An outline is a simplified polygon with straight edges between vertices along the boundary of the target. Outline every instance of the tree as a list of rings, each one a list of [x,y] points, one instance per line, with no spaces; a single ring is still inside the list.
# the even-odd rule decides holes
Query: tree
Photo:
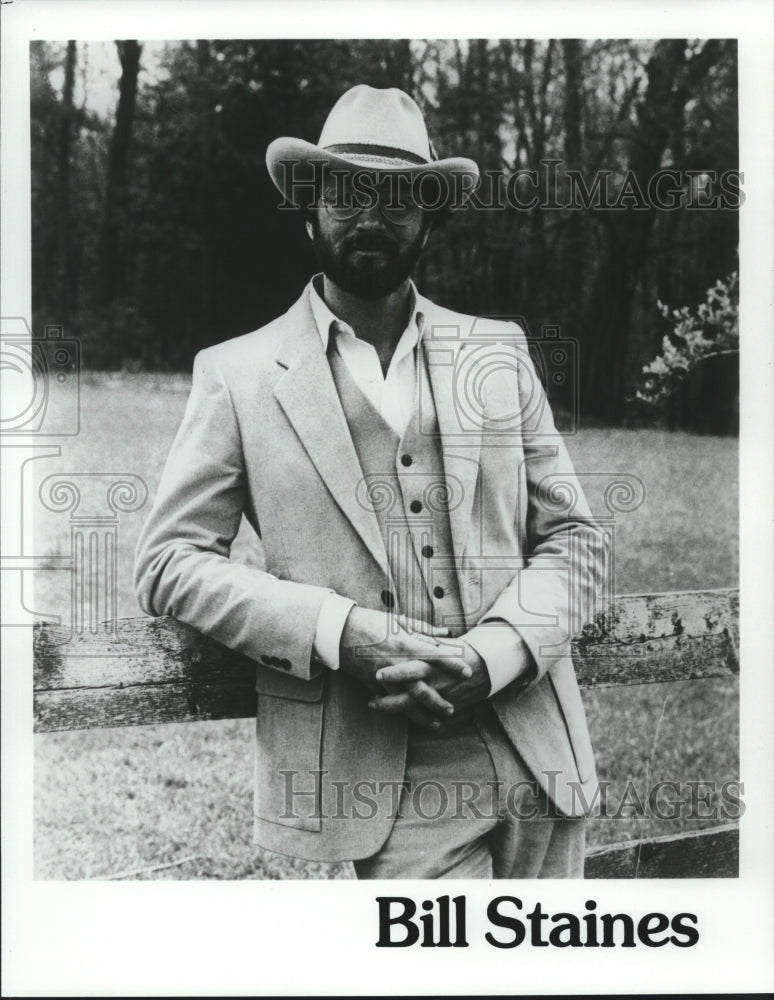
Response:
[[[601,257],[588,304],[581,324],[582,352],[581,387],[589,414],[613,422],[621,419],[624,401],[623,375],[628,350],[632,308],[636,289],[648,251],[648,238],[656,216],[654,211],[639,211],[633,206],[623,213],[601,212],[595,213],[604,231]],[[718,58],[720,43],[711,40],[691,52],[684,39],[659,41],[647,63],[647,89],[636,107],[636,128],[631,130],[628,142],[628,170],[642,185],[661,168],[664,154],[671,142],[677,148],[682,131],[685,104]]]
[[[141,46],[136,40],[115,41],[122,69],[114,130],[110,141],[101,246],[101,300],[103,305],[111,305],[125,289],[124,272],[126,261],[122,259],[128,219],[127,214],[130,146],[137,93]]]
[[[642,378],[636,394],[637,399],[658,411],[664,412],[669,401],[681,390],[685,390],[691,375],[703,374],[714,390],[712,404],[708,409],[709,417],[701,428],[724,434],[736,432],[738,417],[739,293],[738,274],[734,272],[707,289],[705,300],[693,311],[687,306],[672,310],[667,304],[658,302],[659,311],[672,327],[671,332],[663,337],[661,353],[642,369]],[[699,382],[699,393],[706,387]]]
[[[738,167],[736,51],[734,41],[305,39],[167,42],[162,53],[145,50],[153,75],[139,75],[140,42],[118,42],[121,65],[115,123],[67,107],[67,47],[43,42],[32,46],[33,296],[35,314],[61,321],[64,300],[73,333],[84,340],[87,364],[188,369],[197,349],[261,325],[289,307],[316,265],[299,213],[277,211],[279,199],[265,168],[265,147],[280,134],[316,141],[326,116],[343,91],[357,83],[404,88],[420,103],[439,155],[469,155],[486,175],[478,207],[452,213],[443,227],[434,231],[416,278],[427,295],[464,312],[521,319],[533,334],[550,325],[579,343],[582,415],[613,422],[628,418],[627,402],[644,363],[656,354],[663,332],[654,321],[655,301],[697,302],[713,277],[734,268],[738,229],[736,212],[678,207],[671,212],[631,205],[570,204],[570,170],[590,186],[604,173],[613,200],[627,183],[645,187],[653,172],[668,166],[681,174],[686,195],[685,171],[721,173]],[[536,208],[497,199],[524,169],[534,171],[534,186],[519,189],[522,197],[538,196]],[[571,381],[548,383],[552,401],[561,410],[574,404]],[[82,72],[91,42],[77,52]]]
[[[62,324],[69,324],[74,295],[74,275],[71,232],[72,233],[70,205],[71,150],[75,112],[73,100],[76,60],[76,41],[69,40],[66,47],[65,70],[62,103],[62,111],[59,121],[59,137],[57,155],[58,207],[57,217],[58,249],[58,294],[61,320]]]

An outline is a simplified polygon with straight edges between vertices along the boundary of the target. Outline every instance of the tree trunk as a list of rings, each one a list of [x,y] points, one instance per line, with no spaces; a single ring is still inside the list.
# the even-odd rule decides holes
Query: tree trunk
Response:
[[[581,90],[582,86],[581,71],[582,50],[580,41],[572,38],[562,42],[565,71],[565,91],[563,112],[564,124],[564,159],[566,169],[580,170],[583,163],[581,129],[582,103]],[[566,318],[570,335],[577,335],[576,325],[579,313],[582,282],[582,268],[581,235],[582,217],[578,211],[570,211],[567,220],[562,267],[565,292],[567,303]]]
[[[141,45],[136,40],[116,41],[122,69],[115,126],[111,139],[108,157],[108,167],[101,248],[101,300],[104,305],[109,305],[125,291],[122,246],[127,223],[129,155],[136,100]]]
[[[623,379],[628,347],[633,299],[647,253],[649,236],[655,217],[655,210],[627,210],[599,213],[606,232],[605,247],[582,322],[581,379],[581,406],[586,413],[607,421],[618,422],[623,414],[625,388]],[[629,168],[644,192],[650,179],[660,167],[665,150],[682,131],[685,103],[696,85],[717,59],[718,46],[709,40],[699,53],[686,61],[686,40],[670,39],[657,43],[647,67],[648,87],[637,110],[638,126],[630,141]]]
[[[75,69],[77,58],[76,41],[70,40],[67,44],[61,118],[60,117],[57,156],[58,211],[57,228],[57,287],[56,292],[58,311],[56,319],[66,326],[69,322],[73,297],[72,236],[70,212],[70,191],[71,153],[74,111],[73,98]]]

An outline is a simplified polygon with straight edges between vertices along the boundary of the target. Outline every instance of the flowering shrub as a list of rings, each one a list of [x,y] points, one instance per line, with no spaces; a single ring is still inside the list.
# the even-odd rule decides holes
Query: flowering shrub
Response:
[[[698,364],[708,358],[739,353],[739,308],[738,273],[734,272],[724,280],[720,279],[706,292],[706,300],[692,313],[688,306],[672,310],[659,300],[658,307],[664,318],[674,322],[673,332],[663,338],[661,354],[642,369],[644,377],[641,388],[637,390],[636,398],[654,406],[663,403]]]

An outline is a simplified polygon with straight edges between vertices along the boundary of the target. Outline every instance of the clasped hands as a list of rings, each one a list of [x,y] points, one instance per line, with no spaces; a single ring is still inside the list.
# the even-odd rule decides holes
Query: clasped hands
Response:
[[[404,714],[416,724],[435,729],[440,727],[442,719],[452,716],[456,710],[484,700],[490,692],[490,679],[484,660],[462,637],[450,639],[446,628],[436,628],[425,623],[355,606],[347,617],[340,643],[340,668],[363,683],[371,693],[370,707],[380,712]]]

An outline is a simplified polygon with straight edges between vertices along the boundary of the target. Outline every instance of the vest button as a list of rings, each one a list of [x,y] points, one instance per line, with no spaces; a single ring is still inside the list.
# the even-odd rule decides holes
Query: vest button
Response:
[[[422,509],[422,503],[418,500],[413,500],[410,504],[410,510],[414,513],[419,513]]]
[[[445,592],[443,588],[439,586],[436,586],[433,591],[434,595],[438,600],[444,597]]]
[[[403,466],[407,467],[412,465],[413,460],[411,456],[407,454],[401,455],[401,462]]]
[[[434,551],[433,547],[429,545],[424,545],[421,550],[422,555],[426,558],[430,558],[434,555]]]
[[[389,591],[385,589],[381,593],[381,599],[384,605],[388,608],[393,608],[395,603],[395,598],[393,594]]]

